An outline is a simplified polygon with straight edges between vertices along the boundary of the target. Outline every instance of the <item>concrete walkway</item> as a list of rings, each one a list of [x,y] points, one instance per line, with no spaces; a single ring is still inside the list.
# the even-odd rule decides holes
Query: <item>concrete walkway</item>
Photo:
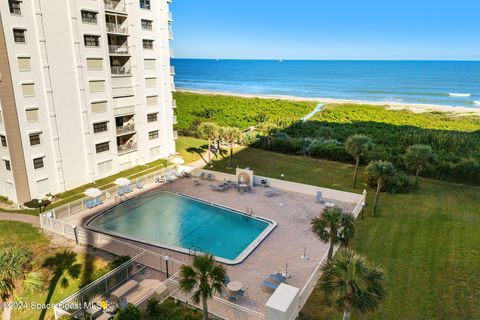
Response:
[[[0,212],[0,221],[15,221],[27,223],[32,225],[36,227],[40,227],[40,224],[39,217],[30,215],[24,214],[6,213]]]

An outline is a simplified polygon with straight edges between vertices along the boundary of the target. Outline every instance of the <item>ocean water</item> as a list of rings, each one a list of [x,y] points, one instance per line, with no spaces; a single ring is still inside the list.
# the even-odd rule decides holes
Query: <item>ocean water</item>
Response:
[[[455,61],[309,61],[287,60],[283,61],[273,60],[214,60],[192,59],[173,59],[172,63],[176,69],[175,81],[178,88],[186,89],[253,94],[282,95],[317,98],[326,98],[413,103],[471,107],[480,107],[480,61],[467,62]]]

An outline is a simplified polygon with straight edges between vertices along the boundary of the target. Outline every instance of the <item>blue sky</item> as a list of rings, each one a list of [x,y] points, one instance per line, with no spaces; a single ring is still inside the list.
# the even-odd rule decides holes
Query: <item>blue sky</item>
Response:
[[[171,7],[174,17],[174,31],[175,39],[172,44],[175,51],[175,56],[181,58],[233,58],[256,59],[381,59],[394,60],[398,59],[439,60],[480,60],[480,0],[320,0],[173,0]]]

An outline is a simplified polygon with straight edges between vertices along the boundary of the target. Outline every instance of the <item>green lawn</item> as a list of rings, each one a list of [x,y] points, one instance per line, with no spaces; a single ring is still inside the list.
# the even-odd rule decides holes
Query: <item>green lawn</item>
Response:
[[[381,195],[379,210],[380,217],[370,217],[373,190],[368,189],[369,193],[365,220],[357,222],[358,234],[352,246],[371,261],[383,267],[386,274],[387,299],[378,311],[363,317],[354,314],[353,319],[480,319],[480,278],[479,274],[480,258],[480,204],[479,200],[480,188],[424,179],[420,179],[420,190],[404,195]],[[283,173],[288,180],[348,191],[352,191],[351,183],[353,168],[349,165],[246,148],[236,153],[232,167],[251,167],[257,174],[278,178]],[[317,290],[302,311],[302,319],[339,319],[340,315],[331,309]],[[214,163],[214,170],[226,172],[226,161],[222,160]],[[356,192],[362,192],[360,187]]]
[[[5,221],[0,221],[0,243],[12,243],[30,248],[34,254],[35,258],[35,269],[39,269],[44,271],[48,277],[48,281],[43,292],[35,294],[24,292],[20,289],[18,293],[19,299],[23,302],[28,303],[32,302],[39,303],[46,303],[49,292],[51,293],[50,303],[57,303],[76,291],[82,286],[90,282],[95,278],[109,271],[109,267],[107,263],[104,259],[75,253],[67,252],[72,255],[74,263],[80,264],[80,275],[74,279],[65,272],[61,272],[60,276],[56,282],[52,282],[54,276],[51,268],[41,268],[46,258],[56,255],[61,255],[65,252],[65,248],[57,248],[51,247],[49,239],[38,229],[26,223]],[[19,311],[15,310],[12,315],[12,319],[19,320],[27,320],[42,319],[41,315],[40,311],[30,310]],[[43,319],[53,319],[53,310],[49,309],[44,316]]]
[[[176,150],[185,161],[186,164],[196,161],[201,159],[200,154],[203,154],[208,149],[207,142],[203,140],[190,137],[179,137],[176,141]]]

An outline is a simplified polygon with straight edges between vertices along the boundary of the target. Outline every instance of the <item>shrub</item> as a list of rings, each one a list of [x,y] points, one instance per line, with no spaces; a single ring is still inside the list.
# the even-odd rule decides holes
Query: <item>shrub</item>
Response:
[[[24,206],[29,208],[36,209],[40,208],[40,206],[39,199],[33,199],[29,201],[24,203]],[[46,207],[52,203],[48,200],[42,200],[41,205],[43,206],[41,207]]]
[[[385,180],[381,191],[392,194],[399,193],[407,193],[414,189],[414,182],[410,176],[401,171],[397,171],[393,177],[393,178]],[[373,177],[369,176],[367,182],[370,187],[375,188],[376,186],[376,181]]]

